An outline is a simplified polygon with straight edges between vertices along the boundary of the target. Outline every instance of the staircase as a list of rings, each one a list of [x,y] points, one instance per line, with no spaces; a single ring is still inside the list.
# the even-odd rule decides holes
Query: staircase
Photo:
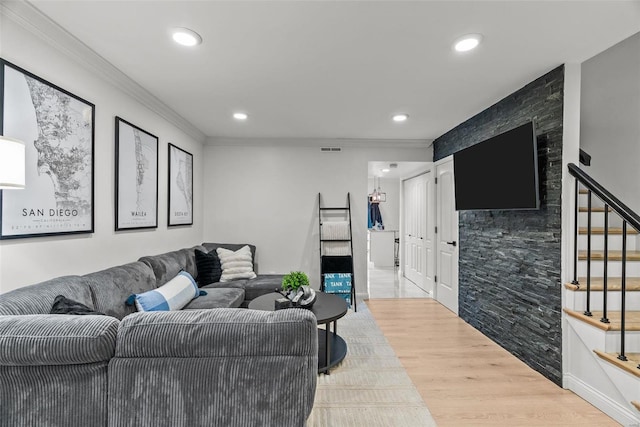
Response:
[[[572,282],[564,284],[563,302],[565,339],[564,344],[565,386],[587,400],[625,426],[640,426],[640,247],[639,240],[640,217],[576,166],[569,165],[570,172],[576,179],[576,196],[574,258],[574,270]]]

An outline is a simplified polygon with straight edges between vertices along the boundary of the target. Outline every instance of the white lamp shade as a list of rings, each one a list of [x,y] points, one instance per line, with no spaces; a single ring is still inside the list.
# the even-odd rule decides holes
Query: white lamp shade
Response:
[[[16,139],[0,136],[0,189],[21,189],[25,188],[25,147],[24,143]]]

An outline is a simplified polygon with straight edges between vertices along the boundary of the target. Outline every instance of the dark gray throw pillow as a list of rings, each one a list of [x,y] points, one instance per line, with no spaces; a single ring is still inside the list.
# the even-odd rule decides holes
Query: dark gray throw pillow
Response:
[[[51,309],[50,314],[59,314],[82,315],[105,315],[104,313],[96,311],[79,302],[69,299],[62,295],[55,296],[54,302]]]
[[[197,276],[196,280],[199,287],[201,287],[213,283],[219,282],[222,274],[222,270],[220,260],[215,250],[208,253],[195,249],[195,258],[197,270]]]

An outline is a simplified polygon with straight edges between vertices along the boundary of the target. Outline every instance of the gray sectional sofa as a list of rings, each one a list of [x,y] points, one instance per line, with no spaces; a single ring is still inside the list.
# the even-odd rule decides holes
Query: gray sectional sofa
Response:
[[[317,325],[313,313],[300,309],[267,312],[238,308],[257,296],[272,291],[280,285],[281,276],[259,276],[252,280],[209,284],[203,288],[208,295],[198,297],[180,311],[138,313],[124,302],[132,293],[141,293],[161,286],[183,269],[196,278],[195,249],[207,251],[221,245],[207,242],[200,246],[142,258],[138,261],[82,276],[63,276],[0,295],[0,426],[303,426],[312,409],[317,379]],[[64,295],[106,315],[68,315],[48,314],[56,295]]]

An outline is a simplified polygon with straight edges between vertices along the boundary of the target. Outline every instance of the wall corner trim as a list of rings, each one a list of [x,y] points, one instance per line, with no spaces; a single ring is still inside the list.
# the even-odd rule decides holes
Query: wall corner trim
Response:
[[[433,141],[428,139],[420,140],[385,139],[331,138],[296,138],[286,137],[278,138],[274,137],[256,138],[241,138],[219,137],[212,137],[205,142],[205,146],[231,146],[254,147],[303,147],[312,148],[329,146],[336,147],[361,148],[365,149],[374,148],[429,148]]]
[[[31,33],[52,47],[115,87],[133,98],[202,144],[206,142],[207,137],[204,133],[140,85],[117,68],[30,3],[25,1],[14,1],[10,2],[0,2],[0,16],[4,16]]]

